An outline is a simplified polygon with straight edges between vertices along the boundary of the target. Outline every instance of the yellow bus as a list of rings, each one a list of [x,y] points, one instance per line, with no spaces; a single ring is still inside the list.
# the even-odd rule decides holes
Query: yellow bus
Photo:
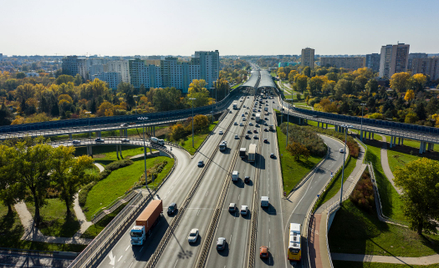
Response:
[[[294,223],[290,223],[289,233],[288,250],[288,259],[292,261],[300,261],[301,259],[301,224]]]

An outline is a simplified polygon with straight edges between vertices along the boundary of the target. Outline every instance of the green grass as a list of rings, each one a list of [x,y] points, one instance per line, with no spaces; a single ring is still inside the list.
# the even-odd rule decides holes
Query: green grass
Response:
[[[105,166],[110,163],[118,160],[116,155],[115,146],[93,146],[93,157],[95,161]],[[128,145],[122,145],[122,148],[130,148],[122,150],[122,155],[125,159],[136,155],[143,154],[143,147],[136,147]],[[75,155],[77,156],[86,154],[86,147],[80,147],[76,148]],[[147,152],[151,151],[148,147]],[[157,150],[152,149],[153,152]]]
[[[212,131],[218,123],[218,121],[216,121],[209,125],[209,129],[201,133],[199,133],[194,135],[194,147],[192,147],[192,134],[188,135],[184,140],[179,142],[180,146],[181,146],[187,150],[191,155],[195,154],[196,151],[206,138],[210,135]]]
[[[47,205],[40,207],[40,213],[42,220],[39,227],[40,230],[44,235],[60,237],[72,237],[80,228],[80,224],[75,215],[73,208],[74,207],[70,208],[71,216],[67,218],[65,203],[59,199],[55,198],[47,199]],[[35,208],[33,202],[26,202],[27,207],[30,213],[34,216],[35,214]]]
[[[367,145],[366,160],[371,162],[373,164],[375,176],[377,183],[382,204],[383,214],[390,218],[401,223],[408,224],[403,214],[402,203],[400,196],[393,187],[385,175],[381,165],[381,148],[375,147],[376,146]]]
[[[237,84],[232,87],[231,88],[231,89],[235,89],[242,85],[244,83],[241,83]]]
[[[403,167],[408,163],[415,160],[419,159],[420,157],[416,155],[405,154],[405,153],[389,150],[387,150],[388,159],[390,168],[393,174],[397,167]]]
[[[111,221],[128,203],[124,203],[126,204],[123,204],[114,211],[111,213],[105,216],[100,221],[95,224],[91,225],[82,235],[81,238],[87,238],[92,239],[96,237]]]
[[[140,178],[144,171],[144,161],[143,160],[134,161],[134,164],[114,171],[105,179],[97,183],[89,192],[87,198],[86,203],[83,209],[88,220],[91,220],[92,216],[102,208],[109,205],[119,197],[124,195]],[[165,177],[165,172],[170,170],[174,163],[173,159],[161,156],[158,157],[147,159],[147,167],[151,167],[158,163],[166,160],[168,163],[155,181],[155,185]]]
[[[439,268],[439,264],[427,265],[418,265],[398,264],[384,263],[360,262],[338,261],[333,261],[334,267],[337,268]]]
[[[337,212],[331,227],[328,238],[331,252],[338,253],[365,254],[376,255],[415,257],[431,255],[439,253],[439,235],[430,235],[418,236],[416,232],[406,228],[386,223],[379,221],[375,213],[371,214],[364,212],[355,206],[350,200],[346,200],[343,204],[342,208]]]
[[[280,127],[277,127],[277,133],[278,145],[279,149],[283,181],[283,186],[284,192],[288,193],[301,181],[303,177],[307,175],[322,158],[310,156],[307,161],[304,160],[296,161],[292,155],[285,149],[286,141],[286,135],[282,133]]]
[[[318,207],[325,203],[333,197],[338,193],[341,187],[341,182],[342,172],[340,172],[328,186],[326,190],[319,199],[316,205],[316,207]],[[350,157],[347,164],[346,163],[344,178],[344,182],[350,176],[352,172],[355,168],[357,159]]]

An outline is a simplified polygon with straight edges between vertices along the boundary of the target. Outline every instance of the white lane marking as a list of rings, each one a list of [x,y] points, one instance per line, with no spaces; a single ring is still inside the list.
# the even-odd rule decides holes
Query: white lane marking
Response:
[[[198,216],[201,210],[198,210],[197,215]]]
[[[232,239],[233,235],[231,235],[230,238],[230,243],[229,244],[233,243],[232,242]]]
[[[178,258],[175,262],[174,266],[173,267],[175,268],[177,264],[178,260]]]
[[[269,240],[269,248],[271,248],[271,244]]]
[[[131,262],[128,268],[132,268],[131,267],[133,264],[133,262]]]
[[[126,251],[131,247],[129,244],[125,250]]]
[[[238,195],[238,201],[240,199],[240,195]]]
[[[109,265],[113,265],[114,267],[115,263],[115,256],[113,256],[113,252],[111,251],[108,256],[110,258],[110,262]]]
[[[121,255],[118,260],[117,262],[118,262],[122,259],[123,255]]]
[[[271,236],[271,229],[269,229],[269,233]]]

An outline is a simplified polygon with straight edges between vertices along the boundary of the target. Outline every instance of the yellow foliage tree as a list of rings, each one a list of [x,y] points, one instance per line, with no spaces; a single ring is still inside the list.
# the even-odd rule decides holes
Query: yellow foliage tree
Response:
[[[409,91],[408,89],[404,97],[404,100],[408,101],[412,101],[415,97],[415,95],[414,91],[410,89]]]
[[[399,92],[402,92],[406,90],[408,86],[408,83],[410,78],[410,74],[407,72],[399,72],[401,73],[397,73],[393,74],[390,80],[390,84],[391,88]]]
[[[108,114],[112,113],[114,109],[114,105],[107,101],[104,101],[99,107],[97,112],[98,116],[111,116],[106,114]],[[107,111],[108,110],[110,111]]]

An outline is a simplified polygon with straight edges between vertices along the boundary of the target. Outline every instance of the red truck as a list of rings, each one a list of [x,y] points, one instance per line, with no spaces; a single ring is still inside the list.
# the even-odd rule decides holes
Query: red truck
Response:
[[[163,210],[162,200],[152,200],[148,206],[145,209],[139,216],[136,220],[136,225],[132,228],[130,233],[131,239],[131,245],[143,245],[149,231],[155,224],[162,214]]]

